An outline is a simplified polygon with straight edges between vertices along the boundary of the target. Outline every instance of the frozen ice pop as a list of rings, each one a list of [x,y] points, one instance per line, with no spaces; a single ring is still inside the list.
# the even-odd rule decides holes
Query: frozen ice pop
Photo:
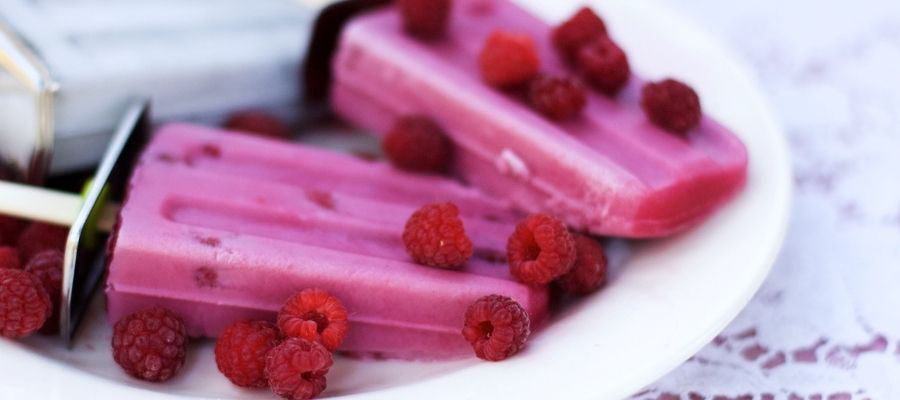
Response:
[[[466,307],[482,296],[495,293],[512,297],[527,309],[534,321],[541,321],[547,310],[547,289],[529,287],[512,280],[505,262],[505,243],[519,217],[505,204],[445,178],[399,172],[386,164],[362,160],[350,155],[272,141],[190,125],[163,126],[143,154],[131,180],[128,197],[122,208],[116,237],[110,241],[110,263],[106,289],[110,322],[149,304],[167,307],[182,315],[192,336],[217,336],[228,324],[241,319],[271,319],[289,296],[304,288],[319,287],[340,298],[350,313],[350,332],[339,350],[386,357],[442,359],[472,354],[461,333]],[[458,205],[467,231],[475,246],[475,254],[461,271],[442,270],[413,263],[405,251],[401,236],[406,219],[422,204],[449,200]]]
[[[383,135],[400,115],[425,113],[442,126],[460,149],[453,168],[469,182],[487,192],[509,199],[522,210],[552,213],[574,227],[598,234],[631,237],[660,237],[687,229],[721,206],[741,188],[746,180],[747,154],[741,141],[728,129],[705,115],[699,125],[685,136],[674,135],[654,126],[643,113],[639,104],[642,79],[632,75],[627,86],[615,97],[609,97],[591,90],[581,117],[557,123],[540,115],[518,99],[485,84],[479,73],[478,55],[488,35],[498,30],[527,34],[536,40],[543,73],[573,76],[573,71],[560,59],[551,42],[551,26],[508,1],[455,0],[446,36],[435,40],[420,40],[406,33],[397,9],[388,6],[353,19],[343,30],[332,71],[331,105],[339,116],[374,133]]]

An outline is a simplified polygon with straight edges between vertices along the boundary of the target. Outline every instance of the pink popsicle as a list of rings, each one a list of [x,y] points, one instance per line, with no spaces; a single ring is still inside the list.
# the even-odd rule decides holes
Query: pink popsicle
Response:
[[[382,163],[364,161],[353,156],[188,125],[170,125],[161,129],[143,155],[131,181],[127,200],[121,211],[119,231],[110,245],[110,265],[106,289],[110,321],[152,304],[168,307],[183,316],[192,336],[217,336],[225,326],[239,319],[272,319],[287,297],[304,288],[319,287],[340,298],[350,313],[350,329],[341,351],[389,357],[441,359],[473,354],[461,334],[465,309],[479,297],[495,293],[515,298],[538,323],[546,314],[547,289],[529,287],[511,279],[505,261],[505,243],[518,218],[506,205],[444,178],[402,173]],[[450,200],[459,206],[467,232],[474,243],[475,255],[460,272],[416,265],[407,255],[400,236],[407,217],[424,203]]]
[[[542,117],[523,102],[483,83],[478,68],[478,55],[487,36],[498,29],[528,34],[536,40],[544,73],[573,76],[573,71],[563,63],[550,43],[550,26],[507,0],[455,0],[446,37],[435,41],[421,41],[404,33],[398,11],[389,7],[358,17],[345,26],[333,66],[332,107],[343,118],[376,134],[385,134],[398,116],[415,113],[428,115],[441,125],[460,149],[454,168],[469,182],[488,192],[507,199],[523,210],[555,214],[574,227],[600,234],[630,237],[663,237],[692,226],[721,206],[738,192],[746,180],[747,158],[745,147],[733,133],[709,117],[704,117],[699,127],[682,137],[661,130],[649,122],[638,105],[642,79],[632,76],[627,87],[613,99],[591,90],[582,116],[560,123]]]

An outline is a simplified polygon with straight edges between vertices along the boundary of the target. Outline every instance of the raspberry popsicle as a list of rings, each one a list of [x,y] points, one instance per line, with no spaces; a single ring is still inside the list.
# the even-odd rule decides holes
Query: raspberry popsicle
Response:
[[[577,96],[571,103],[584,108],[577,117],[560,120],[544,117],[510,91],[498,89],[508,74],[530,73],[522,64],[485,71],[485,63],[511,59],[507,50],[496,57],[482,57],[485,46],[521,45],[523,36],[533,39],[541,74],[573,77],[578,71],[555,50],[550,26],[507,0],[454,0],[444,36],[424,39],[404,28],[404,20],[396,7],[387,7],[355,18],[344,27],[332,70],[331,105],[339,116],[376,134],[385,134],[399,117],[412,114],[427,115],[441,126],[459,148],[453,168],[467,180],[485,191],[506,198],[525,211],[553,213],[574,227],[599,234],[630,237],[661,237],[688,228],[721,206],[741,188],[746,180],[747,154],[742,142],[724,126],[705,116],[686,133],[673,133],[660,128],[645,115],[641,105],[641,79],[630,74],[627,66],[611,70],[628,81],[588,80],[591,87],[582,98]],[[584,62],[603,62],[612,51],[600,46],[598,56]],[[545,111],[552,116],[569,116],[570,109]],[[514,33],[505,37],[494,35],[498,31]],[[531,59],[521,56],[523,64]]]
[[[353,156],[189,125],[168,125],[159,131],[137,165],[114,239],[110,240],[110,264],[106,289],[110,322],[151,304],[170,308],[184,318],[190,336],[218,336],[227,325],[242,319],[271,319],[289,296],[305,288],[321,288],[341,300],[349,312],[350,330],[339,350],[387,357],[442,359],[471,354],[471,348],[461,334],[466,308],[480,297],[496,293],[508,296],[520,303],[537,323],[546,315],[547,295],[545,288],[531,288],[512,279],[505,264],[505,241],[514,229],[517,216],[504,204],[444,178],[400,172],[383,163],[364,161]],[[455,203],[474,246],[474,255],[459,272],[415,264],[407,254],[401,237],[406,219],[423,204],[438,201]]]

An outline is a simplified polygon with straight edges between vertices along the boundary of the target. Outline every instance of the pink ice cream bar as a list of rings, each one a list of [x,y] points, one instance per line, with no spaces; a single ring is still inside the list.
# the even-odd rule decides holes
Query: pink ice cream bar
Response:
[[[442,126],[460,149],[454,168],[468,181],[487,192],[506,198],[525,211],[553,213],[575,228],[598,234],[631,237],[662,237],[690,227],[720,207],[740,189],[746,180],[747,158],[745,147],[732,132],[707,116],[685,136],[669,133],[650,123],[639,105],[642,80],[634,75],[617,97],[608,97],[594,90],[588,93],[586,106],[579,118],[558,122],[545,118],[518,99],[484,83],[479,72],[478,56],[488,35],[498,30],[527,34],[537,42],[542,73],[573,76],[575,72],[560,59],[552,44],[550,26],[507,0],[455,0],[445,37],[435,40],[421,40],[405,33],[398,11],[390,6],[356,18],[344,28],[333,64],[332,106],[339,116],[374,133],[385,134],[400,115],[425,113]]]
[[[399,358],[448,358],[472,354],[461,333],[466,308],[479,297],[495,293],[511,297],[525,307],[535,322],[543,319],[547,310],[547,289],[529,287],[513,280],[505,263],[505,243],[518,218],[506,205],[442,177],[402,173],[383,163],[364,161],[353,156],[188,125],[169,125],[160,130],[142,157],[130,182],[129,194],[120,214],[118,233],[110,244],[110,264],[106,289],[110,322],[150,304],[167,307],[182,315],[192,336],[217,336],[228,324],[241,319],[273,319],[277,310],[293,294],[305,288],[318,287],[338,297],[349,311],[350,333],[339,350]],[[405,251],[401,236],[406,219],[422,204],[449,200],[458,205],[467,231],[474,244],[475,254],[461,271],[442,270],[413,263]]]

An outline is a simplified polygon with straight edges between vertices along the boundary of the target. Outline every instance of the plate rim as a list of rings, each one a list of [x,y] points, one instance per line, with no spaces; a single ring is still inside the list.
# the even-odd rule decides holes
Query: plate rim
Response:
[[[628,5],[650,10],[659,17],[671,21],[687,34],[705,42],[705,47],[719,53],[720,57],[748,89],[747,93],[754,94],[746,102],[758,110],[769,137],[773,142],[776,154],[771,155],[782,167],[773,186],[779,195],[778,226],[765,247],[769,251],[764,255],[765,264],[753,277],[753,281],[746,285],[741,293],[733,297],[729,308],[732,312],[722,314],[690,343],[683,346],[683,350],[658,362],[658,367],[640,374],[625,377],[615,390],[609,390],[607,398],[620,398],[630,396],[645,386],[657,380],[681,364],[707,344],[730,323],[749,302],[762,285],[782,248],[788,230],[793,195],[792,174],[788,142],[774,111],[763,94],[753,73],[733,52],[718,39],[666,3],[658,0],[646,0],[637,5]],[[157,391],[149,390],[113,381],[64,363],[31,353],[26,345],[8,341],[1,341],[0,348],[4,353],[12,355],[11,360],[25,359],[26,363],[42,369],[59,381],[65,383],[66,390],[57,389],[55,398],[72,398],[74,393],[85,393],[81,398],[95,398],[99,395],[123,398],[162,399],[176,399],[185,397]],[[350,399],[415,398],[426,395],[434,397],[432,381],[454,375],[458,370],[444,375],[428,378],[406,385],[376,389],[371,392],[342,395],[337,398]],[[30,393],[28,387],[35,388],[48,382],[38,379],[24,379],[12,383],[7,380],[0,380],[0,393],[15,393],[17,398],[28,399],[48,398],[46,393]],[[596,399],[598,395],[585,392],[583,396],[577,398]],[[0,373],[19,369],[0,365]],[[625,0],[619,0],[606,3],[630,3]],[[562,8],[571,8],[569,4],[556,6]],[[594,5],[599,1],[591,0]]]

